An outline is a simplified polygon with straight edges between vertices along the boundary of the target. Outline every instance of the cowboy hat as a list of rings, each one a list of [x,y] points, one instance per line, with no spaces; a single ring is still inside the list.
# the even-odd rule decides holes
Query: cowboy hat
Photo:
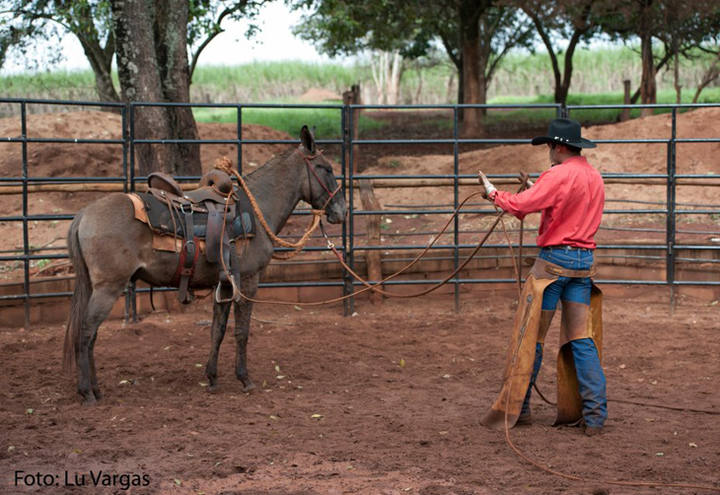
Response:
[[[565,118],[560,118],[552,121],[549,126],[548,131],[548,135],[536,137],[531,140],[532,145],[538,145],[546,143],[557,143],[579,148],[593,148],[597,145],[589,140],[581,137],[581,127],[578,121]]]

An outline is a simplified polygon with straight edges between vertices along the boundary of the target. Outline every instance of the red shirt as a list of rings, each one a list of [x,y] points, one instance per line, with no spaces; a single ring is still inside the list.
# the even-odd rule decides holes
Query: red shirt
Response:
[[[494,204],[520,219],[531,213],[541,211],[541,221],[536,242],[538,246],[570,245],[575,247],[595,249],[596,245],[594,238],[601,221],[605,197],[603,180],[599,172],[587,162],[584,156],[574,156],[544,172],[540,176],[532,187],[520,193],[516,194],[498,190],[493,200]]]

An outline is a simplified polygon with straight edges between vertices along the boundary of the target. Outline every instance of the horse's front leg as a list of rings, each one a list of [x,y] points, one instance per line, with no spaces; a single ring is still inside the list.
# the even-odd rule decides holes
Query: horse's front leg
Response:
[[[211,348],[205,372],[209,383],[209,391],[215,391],[217,383],[217,365],[219,349],[225,334],[230,307],[230,302],[222,302],[224,303],[213,302],[213,317],[211,329]]]
[[[256,387],[249,376],[247,368],[247,344],[249,337],[249,332],[253,303],[241,297],[239,301],[235,302],[235,322],[236,358],[235,367],[236,377],[244,384],[243,392],[249,392]],[[255,296],[257,291],[259,275],[241,278],[241,290],[243,295],[251,298]]]

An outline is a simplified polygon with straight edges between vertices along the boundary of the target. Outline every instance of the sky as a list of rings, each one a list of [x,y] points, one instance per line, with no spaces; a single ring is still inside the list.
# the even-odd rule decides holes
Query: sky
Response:
[[[325,62],[331,60],[326,56],[319,54],[311,44],[292,35],[292,26],[299,23],[302,13],[298,11],[291,12],[283,2],[272,2],[263,6],[257,21],[260,31],[250,41],[243,36],[247,28],[247,23],[226,20],[223,24],[225,31],[216,37],[205,49],[199,59],[199,65],[235,65],[255,61],[303,60],[309,62]],[[62,39],[61,47],[65,60],[52,69],[78,70],[91,68],[79,43],[73,35],[69,34]],[[25,65],[20,57],[15,56],[8,59],[0,74],[10,74],[24,71]],[[43,49],[54,50],[55,46],[49,46],[37,49],[38,58],[41,58]]]

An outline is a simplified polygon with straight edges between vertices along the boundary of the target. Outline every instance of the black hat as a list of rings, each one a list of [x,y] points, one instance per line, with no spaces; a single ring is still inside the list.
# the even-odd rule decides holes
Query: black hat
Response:
[[[552,121],[549,126],[547,136],[536,137],[532,139],[532,145],[538,145],[552,142],[566,145],[578,148],[593,148],[597,145],[591,141],[581,137],[581,128],[580,123],[572,119],[560,118]]]

